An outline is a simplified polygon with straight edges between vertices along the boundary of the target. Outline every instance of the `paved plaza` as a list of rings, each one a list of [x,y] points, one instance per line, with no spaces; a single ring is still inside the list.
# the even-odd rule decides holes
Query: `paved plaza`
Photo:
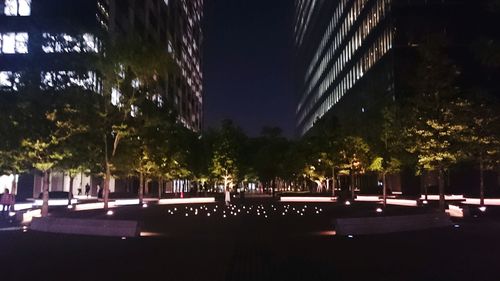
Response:
[[[357,203],[350,206],[333,203],[281,203],[268,200],[254,200],[250,202],[234,204],[228,207],[222,204],[150,205],[146,207],[134,206],[115,208],[112,216],[107,215],[101,210],[78,211],[56,210],[53,215],[73,218],[116,219],[139,220],[141,224],[141,238],[114,238],[53,234],[13,228],[0,231],[0,260],[5,269],[2,280],[251,280],[496,280],[500,270],[497,265],[497,257],[500,247],[498,240],[500,225],[495,209],[490,210],[491,215],[455,220],[452,227],[401,233],[347,237],[336,235],[333,228],[333,219],[341,217],[372,216],[425,213],[432,210],[426,208],[388,207],[383,215],[375,212],[377,205],[372,203]]]

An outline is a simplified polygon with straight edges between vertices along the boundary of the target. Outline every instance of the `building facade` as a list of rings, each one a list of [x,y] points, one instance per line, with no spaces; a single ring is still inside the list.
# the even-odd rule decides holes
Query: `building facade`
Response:
[[[159,106],[166,104],[174,108],[178,115],[178,121],[194,132],[201,132],[203,103],[202,47],[203,37],[202,31],[203,9],[203,0],[18,0],[0,0],[0,95],[4,92],[16,92],[25,78],[27,68],[33,73],[39,74],[40,89],[62,89],[76,86],[99,93],[102,89],[99,75],[96,70],[86,68],[83,62],[89,56],[100,56],[105,49],[104,42],[119,35],[134,35],[165,50],[177,65],[178,70],[163,74],[164,85],[160,90],[159,97],[162,101]],[[41,189],[41,179],[36,176],[34,180],[23,176],[19,180],[35,188],[18,188],[27,192],[21,197],[36,197]],[[51,191],[69,191],[69,177],[63,173],[53,173]],[[80,185],[92,183],[92,193],[96,193],[99,180],[92,182],[89,177],[79,177]],[[115,182],[111,181],[110,191],[115,191]]]
[[[417,49],[429,33],[441,34],[448,40],[449,54],[465,73],[468,80],[478,82],[481,78],[474,75],[480,69],[467,59],[472,57],[470,46],[479,35],[491,36],[488,30],[494,26],[486,12],[486,1],[453,0],[296,0],[294,33],[296,50],[296,71],[297,90],[296,127],[298,136],[306,134],[320,119],[333,115],[342,122],[350,122],[354,125],[371,120],[387,99],[397,99],[411,89],[409,83],[415,71]],[[471,18],[470,22],[463,19]]]
[[[102,49],[101,36],[113,36],[119,34],[136,34],[147,40],[155,43],[169,53],[180,69],[179,73],[167,73],[162,96],[172,104],[178,113],[180,122],[195,132],[201,131],[202,123],[203,96],[201,64],[202,55],[201,48],[203,38],[201,23],[203,16],[203,0],[190,1],[186,0],[75,0],[71,1],[57,0],[0,0],[0,90],[15,91],[25,68],[40,67],[41,86],[47,88],[62,87],[75,84],[94,91],[100,91],[99,78],[94,71],[78,69],[75,64],[82,55],[100,53]]]
[[[296,0],[295,13],[294,40],[295,44],[297,105],[296,110],[296,132],[298,136],[308,135],[324,128],[322,124],[331,124],[340,125],[345,133],[362,136],[369,140],[379,141],[378,134],[382,128],[382,108],[390,102],[413,94],[419,56],[419,48],[431,38],[446,38],[446,53],[460,72],[458,84],[461,89],[470,89],[478,85],[497,95],[500,91],[493,72],[479,63],[474,52],[474,43],[485,38],[499,38],[498,22],[486,1],[461,0]],[[394,180],[393,190],[405,189],[414,192],[420,189],[412,171]],[[455,187],[464,185],[460,183],[453,183]],[[428,185],[435,185],[432,181],[428,181]]]

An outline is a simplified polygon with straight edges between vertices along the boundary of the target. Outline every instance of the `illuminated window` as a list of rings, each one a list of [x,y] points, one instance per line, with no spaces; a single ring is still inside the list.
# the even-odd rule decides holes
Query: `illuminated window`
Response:
[[[98,53],[100,44],[98,38],[91,34],[86,33],[86,34],[74,36],[66,34],[59,34],[43,33],[42,38],[43,36],[42,50],[46,53],[74,53],[89,52]]]
[[[45,90],[51,88],[59,90],[71,87],[80,87],[84,89],[89,90],[98,91],[99,89],[96,73],[90,71],[86,73],[77,73],[73,71],[52,71],[48,72],[42,72],[41,77],[41,88]]]
[[[121,105],[120,102],[121,94],[117,88],[112,88],[111,95],[111,103],[116,106],[120,106]]]
[[[11,80],[12,72],[2,71],[0,71],[0,88],[8,88],[12,87],[12,82]]]
[[[30,16],[31,14],[31,0],[4,0],[4,11],[3,11],[6,16]]]
[[[16,72],[6,71],[0,71],[0,90],[12,90],[17,91],[20,84],[21,74]]]
[[[8,33],[0,34],[0,53],[7,54],[24,54],[28,53],[28,40],[29,38],[28,33],[20,32],[22,33],[15,33],[12,32]]]

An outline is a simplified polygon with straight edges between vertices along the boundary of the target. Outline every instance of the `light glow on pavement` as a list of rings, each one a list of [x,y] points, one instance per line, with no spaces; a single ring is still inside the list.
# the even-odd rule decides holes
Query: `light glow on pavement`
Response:
[[[181,198],[167,199],[163,199],[159,200],[158,204],[161,205],[183,204],[196,204],[211,203],[215,203],[215,198],[213,197],[209,197],[207,198]]]
[[[487,206],[500,206],[500,198],[486,198],[488,199],[484,199],[484,205]],[[465,202],[463,202],[464,204],[475,205],[480,205],[480,199],[478,198],[465,198]]]
[[[280,200],[282,202],[312,202],[310,203],[317,202],[334,202],[336,201],[336,197],[281,197]]]

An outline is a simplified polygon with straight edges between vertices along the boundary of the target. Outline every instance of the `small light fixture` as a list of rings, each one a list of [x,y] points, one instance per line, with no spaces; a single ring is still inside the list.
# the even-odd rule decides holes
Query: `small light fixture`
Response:
[[[487,208],[485,207],[487,206],[483,206],[479,207],[479,209],[481,212],[485,212]]]
[[[428,204],[428,201],[427,200],[423,200],[422,203],[424,204]]]
[[[351,205],[350,201],[346,201],[345,204],[346,205],[348,206]]]
[[[106,215],[110,216],[114,214],[115,213],[111,210],[108,210],[106,214]]]
[[[69,209],[73,209],[73,205],[68,205],[67,208]]]
[[[382,208],[377,208],[376,211],[378,213],[382,213],[383,212]]]
[[[145,202],[142,206],[143,208],[147,208],[148,206],[147,202],[146,204]]]
[[[354,236],[352,235],[348,235],[348,238],[354,238]]]

